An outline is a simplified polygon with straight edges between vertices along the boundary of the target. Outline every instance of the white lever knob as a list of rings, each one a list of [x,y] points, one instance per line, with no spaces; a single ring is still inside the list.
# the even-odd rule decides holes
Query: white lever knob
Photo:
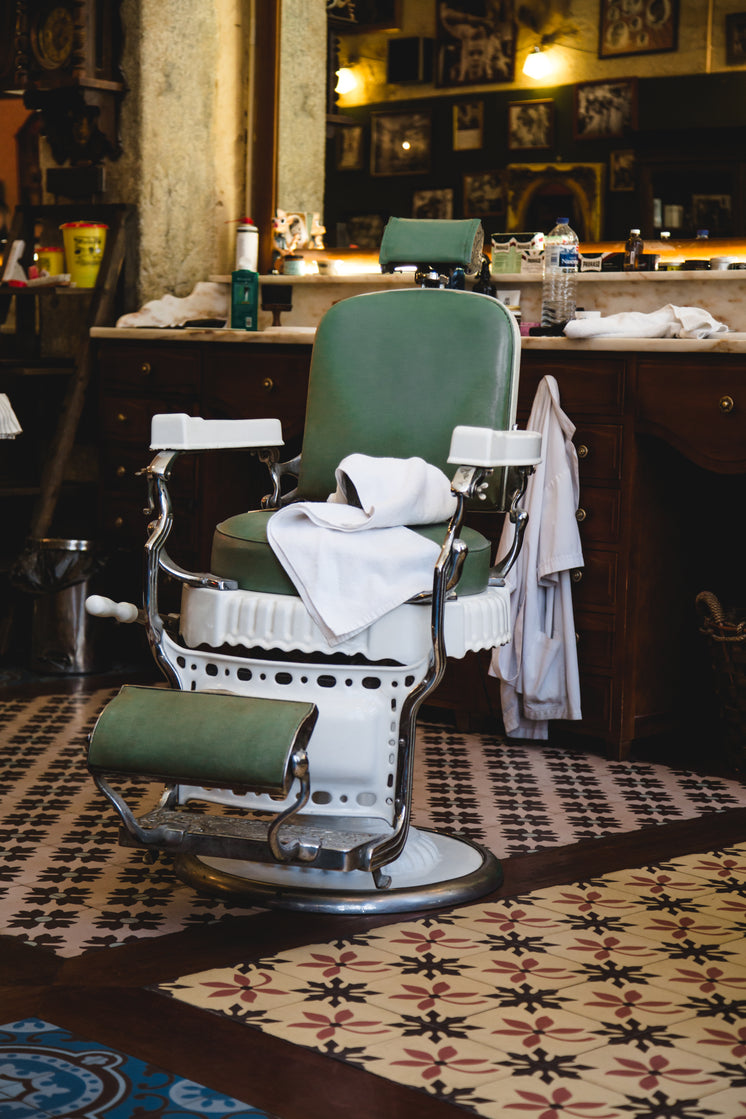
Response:
[[[130,602],[116,602],[103,596],[93,595],[86,599],[85,607],[88,614],[98,617],[111,617],[122,623],[129,623],[137,621],[139,612],[138,607]]]

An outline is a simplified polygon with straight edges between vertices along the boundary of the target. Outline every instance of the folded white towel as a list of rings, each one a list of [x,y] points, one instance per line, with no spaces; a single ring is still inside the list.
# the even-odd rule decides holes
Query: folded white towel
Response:
[[[608,337],[618,336],[640,338],[681,338],[700,339],[727,332],[727,325],[717,320],[707,311],[696,307],[679,307],[670,304],[654,312],[622,312],[609,316],[571,321],[566,324],[564,334],[571,338]]]
[[[183,326],[188,321],[202,319],[217,319],[227,320],[229,312],[229,287],[225,284],[210,282],[198,282],[190,294],[182,298],[176,297],[168,293],[159,300],[153,300],[145,304],[140,310],[121,316],[116,323],[117,328],[133,328],[154,327],[163,328]]]
[[[447,521],[455,509],[456,501],[446,474],[419,458],[393,459],[354,454],[344,459],[336,470],[337,489],[325,502],[297,502],[277,511],[268,522],[268,542],[331,646],[354,635],[415,594],[430,590],[439,546],[403,526]]]

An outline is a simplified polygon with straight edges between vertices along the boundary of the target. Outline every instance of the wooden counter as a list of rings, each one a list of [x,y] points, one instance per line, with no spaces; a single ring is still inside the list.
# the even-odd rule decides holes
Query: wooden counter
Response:
[[[524,339],[519,404],[521,424],[525,423],[538,381],[547,374],[557,378],[564,410],[575,423],[581,482],[579,518],[585,563],[573,576],[582,683],[583,722],[552,727],[555,738],[577,733],[601,740],[612,755],[623,756],[634,739],[665,732],[707,731],[710,714],[705,662],[693,603],[698,590],[713,590],[724,603],[740,602],[742,562],[735,549],[746,475],[746,335],[729,335],[707,340]],[[313,329],[280,328],[260,332],[96,329],[93,333],[98,349],[101,427],[104,447],[101,518],[107,541],[136,555],[144,537],[142,480],[133,475],[146,462],[150,415],[160,411],[183,411],[211,418],[274,415],[282,419],[288,459],[300,448]],[[178,530],[175,557],[208,568],[212,527],[222,517],[254,503],[267,489],[265,470],[249,453],[185,456],[175,478]],[[441,702],[479,715],[498,710],[498,689],[482,663],[441,693]]]

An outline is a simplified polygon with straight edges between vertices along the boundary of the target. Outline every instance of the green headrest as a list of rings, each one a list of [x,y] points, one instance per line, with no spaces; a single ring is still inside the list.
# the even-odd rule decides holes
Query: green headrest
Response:
[[[396,266],[404,265],[461,267],[470,273],[477,273],[481,266],[484,233],[480,219],[444,220],[409,219],[392,217],[386,225],[380,247],[379,260],[383,272],[393,271]]]

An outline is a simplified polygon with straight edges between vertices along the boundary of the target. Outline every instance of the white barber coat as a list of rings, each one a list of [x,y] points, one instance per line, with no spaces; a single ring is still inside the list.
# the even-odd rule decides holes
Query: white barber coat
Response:
[[[561,408],[557,379],[547,376],[539,383],[527,427],[543,435],[543,458],[529,478],[523,505],[530,515],[519,558],[505,580],[511,592],[512,642],[493,651],[490,674],[500,679],[502,711],[506,733],[515,738],[547,739],[549,719],[577,720],[582,717],[570,571],[584,564],[576,516],[579,496],[578,461],[572,438],[576,428]],[[498,555],[504,554],[512,538],[513,527],[506,518]]]

